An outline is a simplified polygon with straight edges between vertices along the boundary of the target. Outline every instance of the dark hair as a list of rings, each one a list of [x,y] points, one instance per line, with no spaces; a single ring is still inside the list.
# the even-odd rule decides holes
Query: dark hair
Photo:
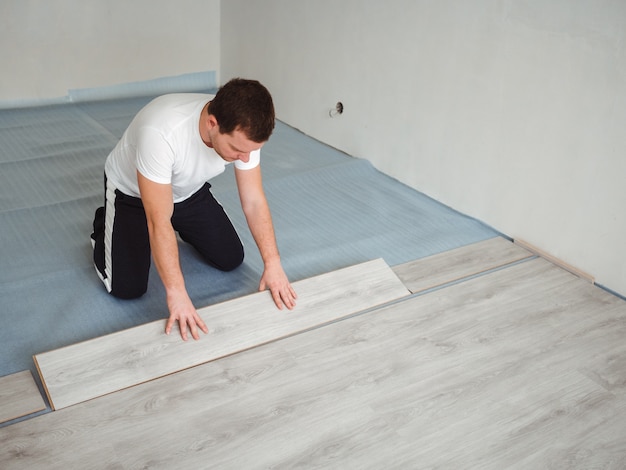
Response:
[[[267,141],[272,133],[275,123],[275,113],[272,98],[268,90],[258,81],[239,78],[234,78],[221,87],[209,105],[208,113],[216,118],[221,134],[229,134],[238,129],[244,132],[248,139],[258,143]]]

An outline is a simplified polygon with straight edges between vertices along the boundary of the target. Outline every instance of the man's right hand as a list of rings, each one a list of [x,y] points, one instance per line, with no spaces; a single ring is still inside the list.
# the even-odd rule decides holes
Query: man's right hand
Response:
[[[204,322],[198,314],[187,294],[186,293],[169,296],[167,300],[170,315],[165,328],[165,333],[169,335],[175,323],[178,322],[181,336],[185,342],[188,338],[188,329],[192,336],[195,340],[199,340],[199,333],[198,329],[202,330],[207,335],[208,329]]]

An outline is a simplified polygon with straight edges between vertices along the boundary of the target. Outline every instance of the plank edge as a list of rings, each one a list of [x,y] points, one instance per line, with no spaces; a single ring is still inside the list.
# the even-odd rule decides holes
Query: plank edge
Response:
[[[494,264],[479,270],[473,271],[458,277],[452,277],[448,280],[423,287],[414,290],[409,288],[409,291],[413,294],[417,294],[425,292],[432,289],[442,288],[446,286],[465,281],[481,275],[485,275],[497,270],[505,269],[518,263],[526,261],[532,258],[532,254],[529,256],[524,256],[517,259],[512,259],[499,264]]]
[[[39,363],[37,359],[37,355],[33,355],[32,357],[34,362],[45,392],[48,401],[53,411],[56,410],[45,380],[42,372],[40,368]]]

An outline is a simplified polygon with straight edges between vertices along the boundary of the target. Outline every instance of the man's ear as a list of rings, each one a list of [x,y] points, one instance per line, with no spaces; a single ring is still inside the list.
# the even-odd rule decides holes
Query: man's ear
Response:
[[[210,114],[208,116],[208,125],[209,129],[212,129],[216,127],[219,127],[217,120],[214,115]]]

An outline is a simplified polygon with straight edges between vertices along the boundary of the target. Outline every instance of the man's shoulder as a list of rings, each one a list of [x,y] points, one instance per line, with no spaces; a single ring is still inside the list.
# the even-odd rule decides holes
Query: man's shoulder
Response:
[[[172,93],[159,96],[151,101],[140,111],[140,115],[151,115],[155,114],[168,113],[188,115],[188,113],[197,108],[202,106],[212,99],[214,95],[197,93]]]
[[[167,107],[198,103],[203,102],[205,103],[212,99],[215,95],[203,93],[168,93],[155,98],[146,106],[163,106]]]
[[[199,113],[206,103],[211,100],[213,95],[197,93],[173,93],[160,96],[154,99],[141,110],[136,117],[133,124],[139,128],[150,127],[165,129],[178,127],[177,125],[189,119],[194,119]]]

